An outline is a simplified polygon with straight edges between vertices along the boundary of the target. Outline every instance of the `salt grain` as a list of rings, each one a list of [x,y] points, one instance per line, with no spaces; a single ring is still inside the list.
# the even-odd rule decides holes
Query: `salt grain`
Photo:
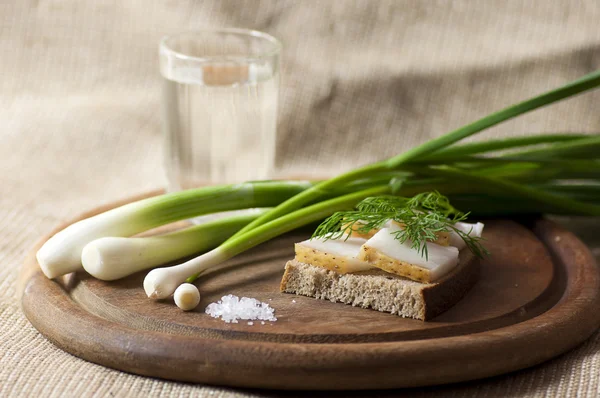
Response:
[[[221,300],[216,303],[209,304],[206,308],[205,313],[215,318],[220,318],[227,323],[238,323],[238,319],[245,320],[259,320],[276,322],[277,318],[273,315],[275,310],[266,303],[257,300],[253,298],[242,297],[242,298],[232,295],[222,296]],[[254,323],[248,322],[249,326]]]

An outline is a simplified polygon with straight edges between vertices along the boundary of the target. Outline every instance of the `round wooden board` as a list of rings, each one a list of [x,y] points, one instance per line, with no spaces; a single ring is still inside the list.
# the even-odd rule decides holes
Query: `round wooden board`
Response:
[[[202,277],[198,284],[203,298],[196,312],[183,313],[170,300],[150,301],[142,290],[143,273],[115,282],[101,282],[79,272],[54,281],[46,279],[38,268],[34,254],[48,236],[41,240],[27,257],[21,276],[22,308],[31,323],[48,339],[67,352],[98,364],[137,374],[182,381],[244,387],[314,390],[380,389],[441,384],[483,378],[532,366],[565,352],[590,336],[600,325],[600,276],[590,252],[573,234],[546,220],[534,220],[530,229],[510,220],[491,220],[486,222],[484,237],[491,256],[481,263],[481,279],[461,302],[430,322],[405,319],[389,314],[278,292],[285,261],[293,257],[293,242],[306,238],[306,234],[296,233],[265,244],[233,260],[224,268]],[[228,324],[203,313],[205,306],[227,294],[251,297],[267,302],[276,309],[277,322]],[[127,202],[123,201],[83,214],[81,219]]]

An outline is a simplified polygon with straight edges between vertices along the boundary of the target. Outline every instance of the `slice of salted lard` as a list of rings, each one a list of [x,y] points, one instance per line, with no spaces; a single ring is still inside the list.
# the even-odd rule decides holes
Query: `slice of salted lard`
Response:
[[[315,238],[295,244],[295,259],[300,262],[322,267],[338,273],[343,274],[368,270],[373,268],[369,264],[356,258],[362,246],[367,240],[363,238],[342,236],[340,239],[331,239]]]
[[[458,264],[459,251],[456,247],[439,245],[427,241],[428,258],[423,257],[418,250],[411,248],[412,242],[407,240],[403,244],[394,237],[395,228],[383,228],[363,245],[357,258],[366,262],[372,266],[388,272],[414,280],[427,283],[436,281],[449,272]]]
[[[479,222],[475,224],[471,223],[458,222],[454,224],[454,227],[472,237],[481,237],[483,232],[484,224]],[[465,249],[466,245],[465,241],[454,231],[451,231],[449,235],[449,242],[450,246],[454,246],[460,250]]]

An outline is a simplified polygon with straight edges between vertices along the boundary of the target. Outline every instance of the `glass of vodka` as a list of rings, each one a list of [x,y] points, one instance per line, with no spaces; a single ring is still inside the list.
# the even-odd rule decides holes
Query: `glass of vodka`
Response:
[[[183,33],[165,37],[160,42],[160,71],[163,78],[163,101],[164,159],[169,192],[211,184],[233,183],[271,178],[274,166],[281,43],[272,36],[260,32],[240,29],[222,29]]]

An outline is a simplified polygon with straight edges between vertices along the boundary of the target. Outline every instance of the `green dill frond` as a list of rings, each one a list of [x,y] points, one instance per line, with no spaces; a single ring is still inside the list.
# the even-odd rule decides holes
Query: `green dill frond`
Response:
[[[468,214],[462,213],[451,205],[448,198],[436,191],[417,194],[411,198],[407,198],[395,196],[379,196],[366,198],[357,205],[357,210],[353,211],[336,212],[319,225],[313,236],[326,239],[339,239],[343,237],[348,238],[353,231],[365,234],[374,229],[379,229],[385,226],[389,221],[394,221],[402,225],[402,229],[393,232],[395,238],[401,243],[409,241],[412,248],[419,251],[423,257],[428,257],[426,241],[435,241],[438,233],[454,231],[463,239],[471,251],[480,258],[487,252],[480,243],[481,239],[472,237],[454,227],[455,222],[466,220]]]

